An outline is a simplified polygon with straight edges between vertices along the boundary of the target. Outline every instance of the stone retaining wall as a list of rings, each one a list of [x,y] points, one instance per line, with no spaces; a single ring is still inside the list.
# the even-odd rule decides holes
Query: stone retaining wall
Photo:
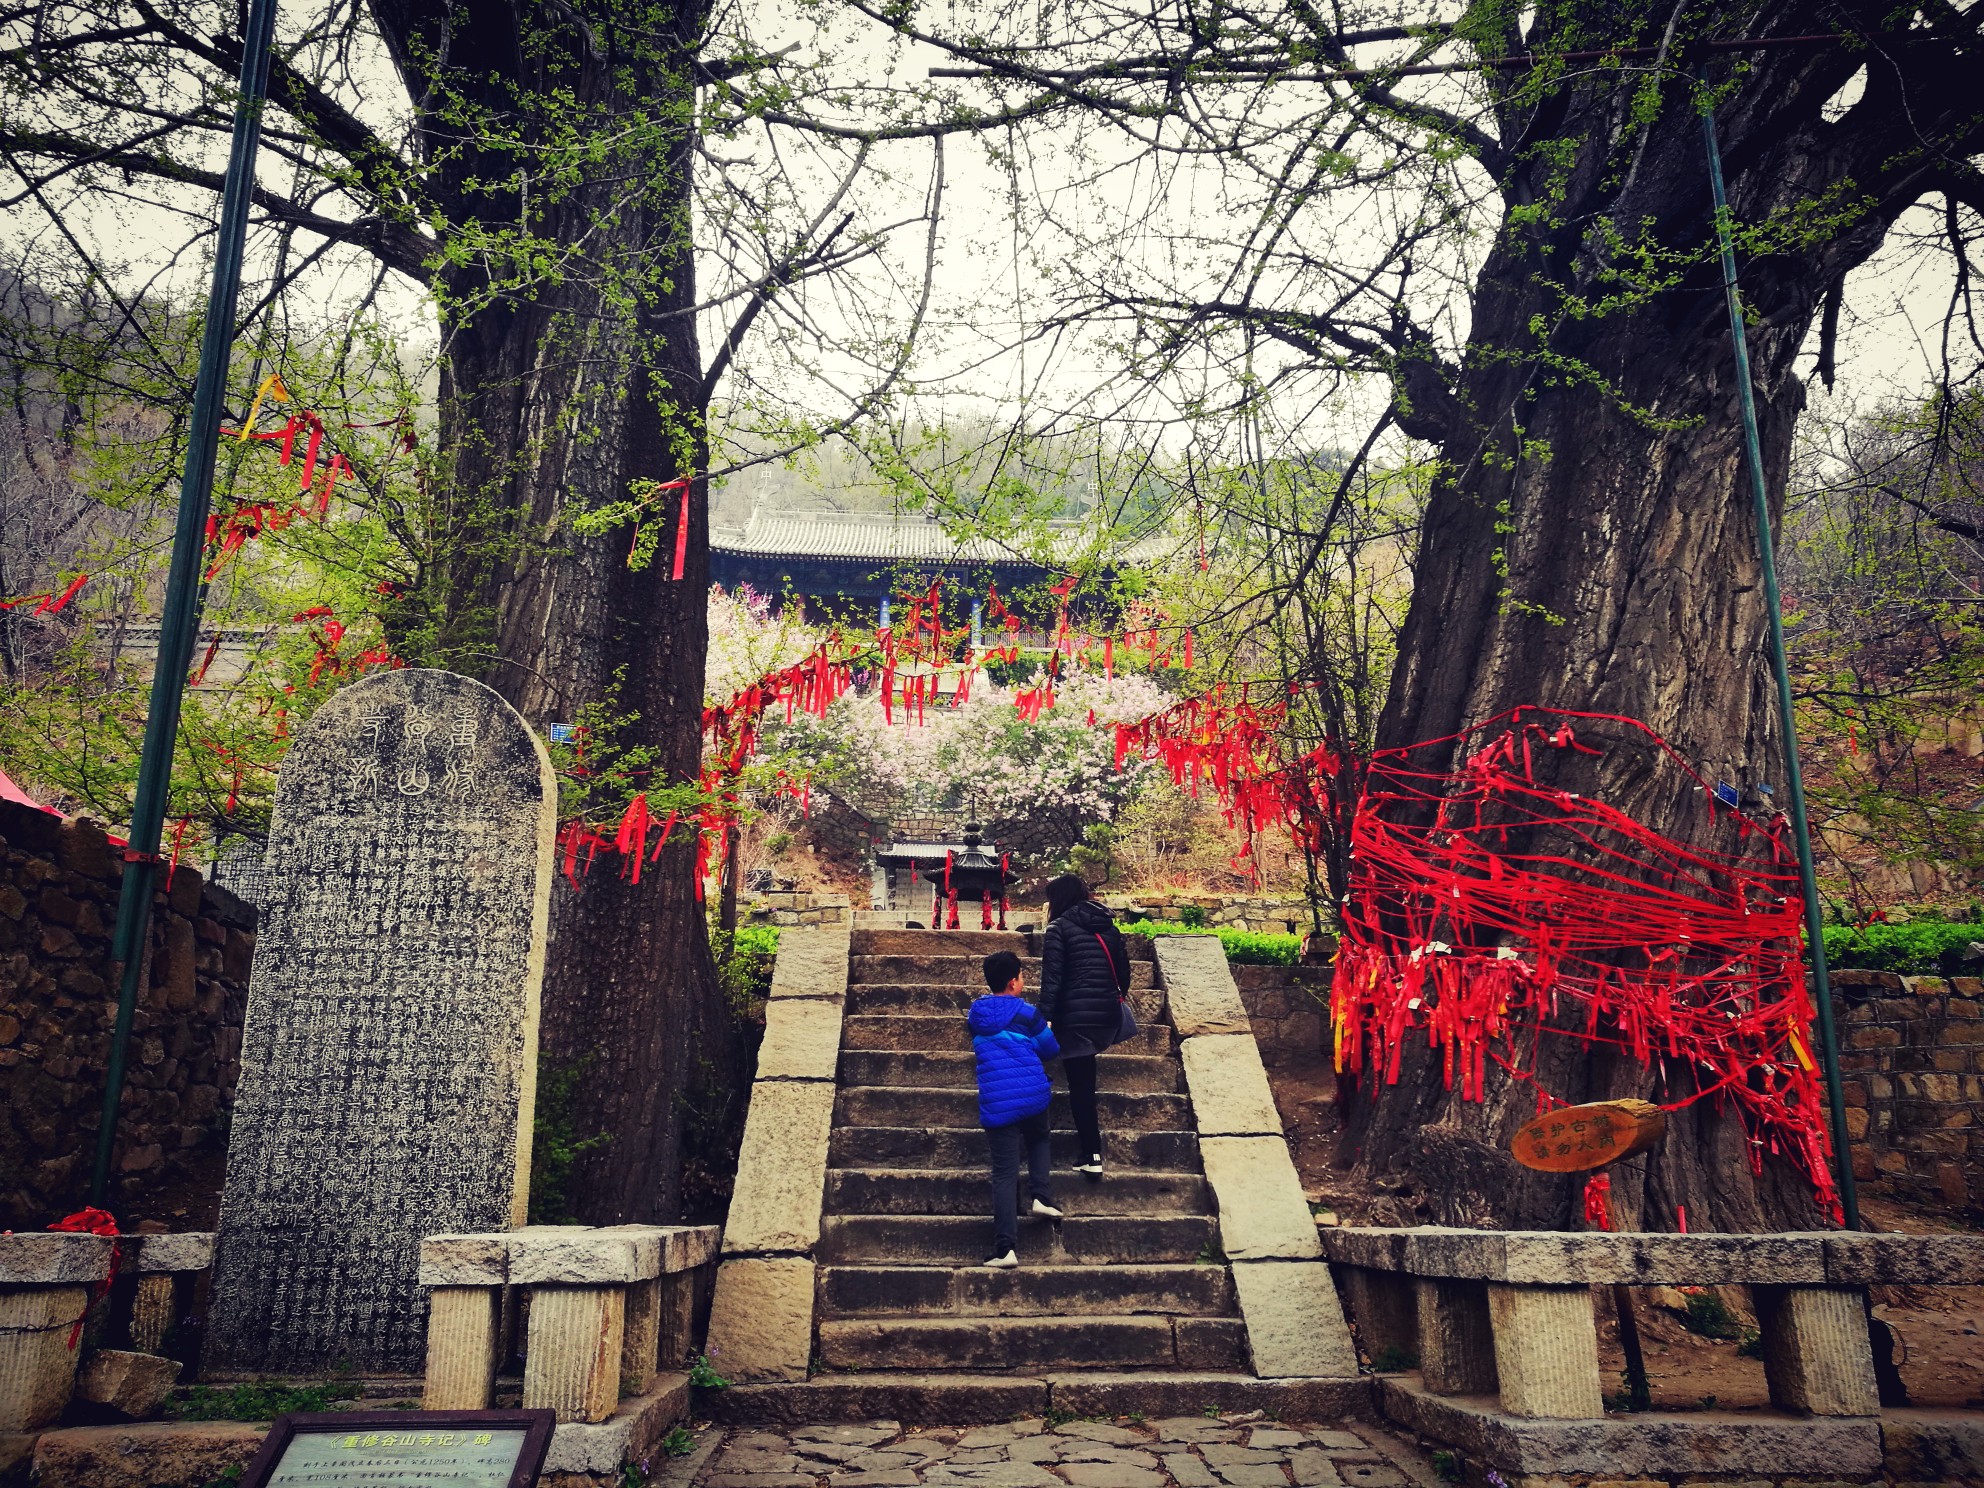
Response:
[[[1303,934],[1313,925],[1309,902],[1298,896],[1292,897],[1133,892],[1100,894],[1100,900],[1123,920],[1145,919],[1166,923],[1185,923],[1187,909],[1201,911],[1205,927],[1225,926],[1257,933]]]
[[[758,893],[740,893],[738,899],[740,923],[809,926],[851,924],[850,896],[843,894],[819,894],[803,891],[773,891]]]
[[[1882,972],[1843,970],[1832,973],[1835,1011],[1840,1030],[1848,1126],[1857,1177],[1904,1195],[1984,1217],[1984,980],[1974,977],[1901,976]]]
[[[123,866],[99,825],[0,802],[0,1228],[39,1228],[82,1206],[88,1186],[116,994],[109,948]],[[217,1203],[254,940],[254,912],[225,891],[206,887],[199,871],[182,865],[154,905],[150,965],[136,1014],[114,1165],[118,1210],[129,1220],[153,1217],[180,1229],[209,1225]]]
[[[1271,1060],[1292,1055],[1320,1055],[1327,1047],[1330,971],[1328,967],[1235,965],[1231,969],[1263,1056]]]

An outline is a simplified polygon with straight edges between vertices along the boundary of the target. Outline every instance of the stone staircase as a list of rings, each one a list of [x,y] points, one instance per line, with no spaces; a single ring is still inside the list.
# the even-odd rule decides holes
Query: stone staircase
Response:
[[[828,1370],[1238,1369],[1245,1367],[1245,1338],[1218,1243],[1214,1205],[1205,1181],[1171,1028],[1147,1017],[1137,1042],[1101,1056],[1099,1086],[1110,1152],[1108,1177],[1095,1183],[1069,1171],[1078,1159],[1065,1093],[1053,1105],[1056,1201],[1068,1217],[1059,1223],[1022,1218],[1019,1271],[988,1271],[979,1264],[991,1246],[987,1167],[964,1011],[984,990],[979,961],[996,949],[1020,952],[1031,988],[1040,970],[1019,933],[855,930],[819,1247],[818,1358]],[[1132,961],[1147,1013],[1155,1013],[1154,967],[1147,947]]]
[[[911,930],[857,925],[851,932],[791,934],[782,939],[711,1325],[713,1364],[738,1382],[704,1402],[716,1418],[744,1422],[881,1418],[955,1424],[1046,1412],[1167,1415],[1252,1407],[1318,1420],[1358,1409],[1365,1392],[1236,991],[1216,943],[1164,950],[1174,970],[1165,986],[1148,941],[1130,940],[1138,1039],[1102,1056],[1098,1084],[1109,1171],[1099,1183],[1081,1178],[1067,1098],[1058,1088],[1051,1107],[1057,1223],[1021,1216],[1018,1270],[984,1269],[992,1237],[986,1159],[965,1012],[984,987],[979,963],[996,949],[1020,952],[1030,988],[1038,986],[1037,934]]]

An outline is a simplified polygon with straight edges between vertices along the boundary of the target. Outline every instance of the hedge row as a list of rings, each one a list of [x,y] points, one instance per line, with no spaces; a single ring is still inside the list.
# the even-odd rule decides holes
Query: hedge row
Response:
[[[1863,969],[1911,975],[1979,975],[1979,962],[1966,958],[1972,944],[1984,944],[1984,923],[1918,920],[1905,923],[1877,923],[1863,927],[1826,926],[1823,933],[1828,965],[1840,969]]]
[[[1229,962],[1234,964],[1293,965],[1298,961],[1302,938],[1292,934],[1254,933],[1228,927],[1210,927],[1195,929],[1176,922],[1151,921],[1147,919],[1122,923],[1119,927],[1123,933],[1151,936],[1181,934],[1215,934],[1221,941]]]

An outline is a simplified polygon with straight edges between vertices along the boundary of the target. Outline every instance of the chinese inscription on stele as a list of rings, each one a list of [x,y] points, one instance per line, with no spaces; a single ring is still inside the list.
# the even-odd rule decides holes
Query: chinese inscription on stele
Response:
[[[541,973],[553,868],[556,786],[547,754],[516,712],[481,683],[446,672],[408,669],[374,675],[339,692],[300,730],[278,778],[216,1252],[207,1357],[221,1368],[283,1372],[346,1364],[359,1370],[417,1372],[424,1356],[424,1304],[416,1276],[418,1244],[426,1234],[500,1229],[525,1222]]]

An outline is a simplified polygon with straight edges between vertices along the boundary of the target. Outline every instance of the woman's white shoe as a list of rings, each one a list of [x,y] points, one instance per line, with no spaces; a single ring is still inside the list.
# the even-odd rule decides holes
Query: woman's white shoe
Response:
[[[1036,1197],[1032,1201],[1030,1213],[1034,1216],[1058,1221],[1064,1217],[1063,1211]]]
[[[1009,1250],[1002,1254],[993,1256],[984,1261],[983,1265],[988,1268],[1005,1269],[1013,1269],[1020,1265],[1015,1251]]]

